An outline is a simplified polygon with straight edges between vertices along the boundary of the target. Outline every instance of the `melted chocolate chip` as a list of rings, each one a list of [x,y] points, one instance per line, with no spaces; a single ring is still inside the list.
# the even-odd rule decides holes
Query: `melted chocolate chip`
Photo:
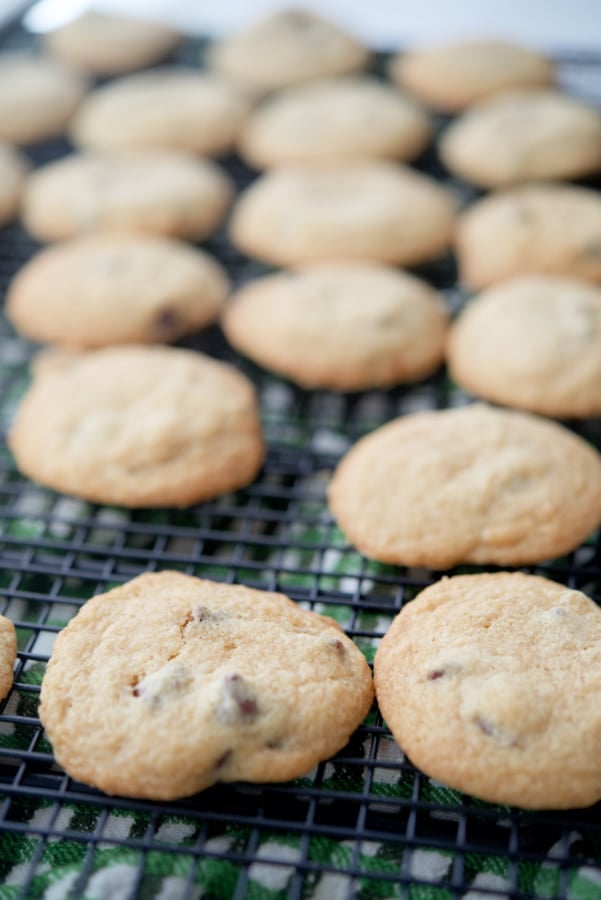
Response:
[[[227,724],[249,723],[255,719],[259,712],[257,700],[253,689],[239,673],[233,673],[226,676],[222,685],[221,694],[216,711],[216,715],[219,720]]]

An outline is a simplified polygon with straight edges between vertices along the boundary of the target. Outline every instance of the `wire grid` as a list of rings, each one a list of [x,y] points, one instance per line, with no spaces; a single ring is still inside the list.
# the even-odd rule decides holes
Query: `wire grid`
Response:
[[[218,785],[195,797],[172,803],[151,803],[106,796],[68,778],[55,763],[37,716],[39,686],[55,635],[88,598],[142,572],[169,568],[208,578],[284,592],[305,607],[335,617],[371,661],[380,638],[401,606],[437,577],[427,570],[398,568],[367,561],[349,546],[327,512],[324,490],[337,460],[359,436],[396,416],[422,409],[446,408],[470,401],[442,372],[414,387],[352,396],[302,391],[238,358],[214,328],[188,344],[235,363],[258,385],[269,452],[261,475],[249,488],[185,510],[127,510],[90,504],[43,489],[21,478],[4,443],[0,451],[0,607],[17,625],[19,656],[14,688],[0,709],[0,858],[13,860],[0,874],[0,897],[94,896],[94,882],[108,859],[115,868],[114,897],[170,897],[253,898],[406,897],[419,900],[468,896],[551,897],[601,897],[601,823],[598,806],[584,811],[534,813],[485,804],[431,781],[404,759],[375,707],[344,750],[301,779],[281,785]],[[15,337],[4,318],[0,323],[0,424],[4,435],[28,382],[27,366],[33,347]],[[569,555],[529,569],[601,598],[601,548],[593,539]],[[16,224],[0,233],[0,287],[3,294],[11,276],[36,247]],[[601,98],[601,58],[565,56],[561,78],[581,94]],[[206,244],[226,264],[236,284],[262,272],[262,267],[238,255],[221,234]],[[462,303],[450,258],[420,272],[444,291],[453,309]],[[36,163],[64,154],[67,145],[57,142],[35,150]],[[191,40],[180,53],[183,64],[196,61],[200,44]],[[227,162],[240,186],[252,176],[237,160]],[[600,444],[599,423],[585,421],[577,429]],[[4,44],[29,45],[30,39],[17,28]],[[54,883],[47,873],[62,863],[66,880]],[[421,161],[422,168],[441,174],[432,154]]]

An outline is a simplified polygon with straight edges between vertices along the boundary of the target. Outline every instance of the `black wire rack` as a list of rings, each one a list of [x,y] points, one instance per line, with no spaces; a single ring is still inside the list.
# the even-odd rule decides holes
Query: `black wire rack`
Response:
[[[88,598],[142,572],[168,568],[223,581],[283,592],[306,607],[335,617],[371,660],[379,640],[402,605],[438,576],[426,570],[390,567],[365,560],[347,543],[327,512],[324,489],[339,457],[361,435],[396,416],[422,409],[446,408],[470,401],[442,372],[414,387],[351,395],[303,391],[239,359],[215,328],[186,343],[235,363],[258,385],[269,451],[262,472],[249,488],[185,510],[128,510],[85,503],[38,487],[20,476],[4,443],[0,449],[0,609],[17,625],[19,649],[14,688],[0,708],[0,899],[37,897],[206,898],[409,898],[415,900],[488,897],[601,899],[601,805],[580,811],[535,813],[483,803],[430,780],[403,757],[375,707],[342,752],[295,782],[276,785],[218,785],[188,800],[159,804],[107,796],[69,779],[55,763],[37,716],[39,686],[55,635]],[[34,348],[17,337],[3,318],[0,323],[0,426],[4,435],[28,383],[28,363]],[[601,600],[601,547],[593,538],[568,556],[529,568]],[[572,53],[559,57],[561,82],[579,95],[601,101],[601,57]],[[3,294],[11,277],[36,249],[30,238],[16,224],[0,232],[0,288]],[[239,255],[221,234],[205,245],[224,262],[236,284],[261,272],[262,267]],[[451,258],[420,270],[457,309],[462,300]],[[68,146],[58,141],[32,151],[34,164],[62,155]],[[446,179],[465,196],[469,189],[447,178],[431,153],[417,165]],[[189,41],[178,57],[183,64],[196,64],[203,42]],[[4,46],[31,46],[31,39],[18,27],[4,37]],[[238,160],[226,161],[240,187],[253,176]],[[599,421],[576,426],[588,439],[601,444]]]

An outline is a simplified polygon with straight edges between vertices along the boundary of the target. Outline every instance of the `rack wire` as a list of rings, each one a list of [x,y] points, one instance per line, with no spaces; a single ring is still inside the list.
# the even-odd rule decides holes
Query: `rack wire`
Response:
[[[215,328],[186,343],[233,362],[257,384],[269,450],[260,477],[246,489],[185,510],[130,510],[95,505],[54,493],[21,478],[4,443],[0,449],[0,611],[16,622],[19,651],[14,688],[0,708],[0,898],[56,897],[291,898],[402,897],[423,900],[469,897],[601,898],[601,807],[576,811],[535,813],[483,803],[430,780],[403,757],[375,707],[344,750],[295,782],[276,785],[218,785],[194,797],[173,803],[153,803],[107,796],[71,780],[55,763],[37,716],[39,686],[55,635],[88,598],[142,572],[170,568],[209,578],[283,592],[306,607],[335,617],[371,660],[379,640],[402,605],[438,576],[426,570],[391,567],[368,561],[349,546],[327,512],[324,490],[336,461],[358,437],[394,417],[420,409],[439,409],[470,402],[442,371],[418,386],[352,395],[304,391],[251,365],[234,354]],[[3,318],[0,323],[0,426],[4,436],[28,381],[28,362],[34,348],[17,337]],[[601,546],[593,539],[565,557],[527,568],[601,599]],[[566,53],[559,61],[561,80],[586,97],[601,100],[601,58]],[[35,249],[31,239],[15,224],[0,233],[0,291]],[[262,271],[261,267],[235,252],[222,234],[206,244],[223,261],[237,284]],[[463,302],[450,258],[420,272],[443,290],[454,310]],[[57,141],[33,151],[35,163],[63,155],[67,146]],[[31,40],[19,27],[4,37],[4,46],[30,46]],[[237,159],[226,162],[240,187],[253,176]],[[180,63],[196,63],[200,44],[192,40],[180,51]],[[599,421],[577,426],[592,442],[601,443]],[[419,161],[422,169],[442,173],[432,154]]]

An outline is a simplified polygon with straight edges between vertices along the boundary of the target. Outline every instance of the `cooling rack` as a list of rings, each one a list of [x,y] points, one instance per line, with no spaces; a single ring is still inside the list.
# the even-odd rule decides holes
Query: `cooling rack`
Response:
[[[492,897],[601,899],[601,805],[582,811],[534,813],[482,803],[425,777],[403,757],[375,707],[344,750],[295,782],[277,785],[220,785],[176,803],[153,803],[106,796],[72,780],[55,764],[37,715],[39,687],[54,637],[86,599],[144,571],[169,568],[204,577],[284,592],[305,607],[335,617],[371,661],[379,640],[400,608],[437,576],[430,571],[386,566],[366,560],[350,547],[328,514],[324,491],[336,461],[358,437],[394,417],[416,410],[446,408],[470,401],[442,372],[416,387],[350,396],[302,391],[238,358],[214,328],[187,344],[233,362],[257,384],[269,450],[260,477],[247,489],[186,510],[134,511],[85,503],[41,488],[21,478],[3,441],[0,451],[0,609],[17,625],[19,652],[14,688],[0,708],[0,898],[198,898],[300,898],[331,900],[403,897],[418,900]],[[3,318],[0,322],[0,426],[4,435],[28,382],[28,362],[34,347],[17,338]],[[548,576],[601,600],[601,547],[593,539],[569,555],[526,570]],[[574,92],[601,102],[601,56],[564,53],[558,58],[561,81]],[[0,233],[0,292],[36,247],[15,224]],[[235,252],[222,234],[205,245],[224,262],[236,284],[260,273],[263,268]],[[420,273],[444,292],[453,310],[462,303],[452,259],[422,269]],[[68,146],[56,141],[32,152],[35,164],[62,155]],[[181,64],[196,64],[203,42],[189,41],[178,54]],[[31,46],[31,39],[18,27],[3,36],[3,46]],[[253,176],[238,160],[225,163],[240,187]],[[600,445],[599,422],[582,422],[577,429]],[[424,170],[444,175],[432,153],[417,163]],[[465,197],[469,188],[452,180],[452,187]]]

